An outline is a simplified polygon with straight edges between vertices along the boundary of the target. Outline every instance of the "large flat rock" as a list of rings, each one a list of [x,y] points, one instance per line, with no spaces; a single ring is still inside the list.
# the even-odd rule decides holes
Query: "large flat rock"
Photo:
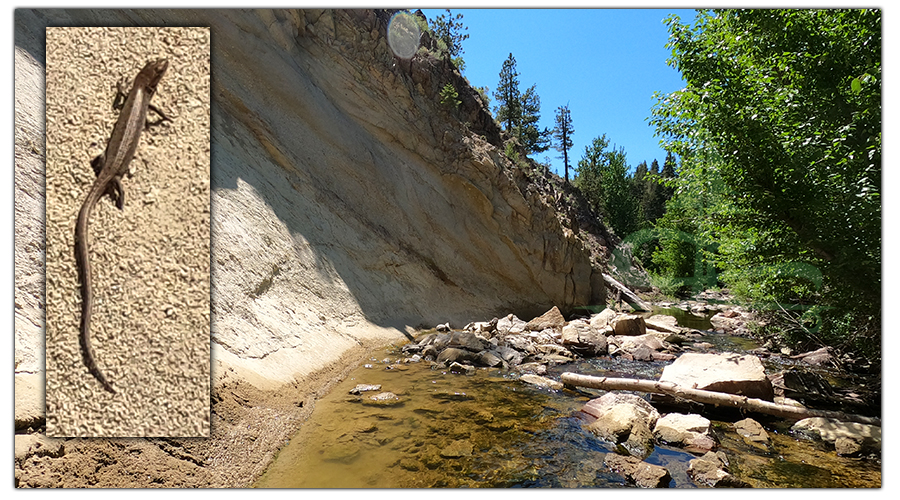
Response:
[[[772,386],[758,357],[733,353],[708,354],[702,353],[685,353],[664,369],[660,378],[660,382],[669,382],[685,387],[747,396],[771,401],[774,396]]]

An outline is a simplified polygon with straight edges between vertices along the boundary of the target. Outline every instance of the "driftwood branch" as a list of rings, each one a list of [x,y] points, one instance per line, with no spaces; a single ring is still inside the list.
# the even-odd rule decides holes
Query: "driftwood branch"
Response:
[[[602,274],[602,276],[607,285],[619,291],[624,299],[631,307],[637,311],[650,311],[651,307],[625,286],[607,274]]]
[[[821,417],[834,419],[846,422],[854,422],[880,426],[880,418],[848,414],[841,412],[809,409],[775,403],[759,399],[743,396],[683,387],[672,383],[649,380],[602,377],[596,377],[566,372],[560,378],[562,383],[569,386],[577,386],[605,390],[625,390],[669,395],[701,403],[733,407],[795,420],[813,417]]]

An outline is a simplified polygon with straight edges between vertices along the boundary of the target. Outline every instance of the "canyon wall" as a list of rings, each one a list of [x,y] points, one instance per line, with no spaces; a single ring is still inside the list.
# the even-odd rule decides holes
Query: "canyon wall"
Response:
[[[17,51],[28,52],[39,65],[41,24],[210,26],[212,39],[212,337],[213,374],[218,384],[231,376],[268,389],[317,371],[352,347],[401,340],[417,327],[449,322],[454,326],[512,313],[527,320],[555,305],[565,312],[606,299],[600,272],[605,240],[584,230],[572,215],[557,209],[566,195],[552,186],[531,162],[512,163],[503,152],[500,132],[475,91],[424,33],[412,58],[396,57],[386,40],[391,13],[383,11],[281,10],[163,10],[107,11],[47,9],[37,18],[18,16],[33,25],[17,27]],[[449,83],[458,94],[459,104],[442,102],[440,91]],[[17,339],[20,325],[41,325],[41,318],[20,319],[17,309]],[[21,255],[41,250],[17,243],[17,268]],[[17,303],[40,290],[33,287],[24,295],[17,291]],[[22,88],[41,93],[39,82]]]

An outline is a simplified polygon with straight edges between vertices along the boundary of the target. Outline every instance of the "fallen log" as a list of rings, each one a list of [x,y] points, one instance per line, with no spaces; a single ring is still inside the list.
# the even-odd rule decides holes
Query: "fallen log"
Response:
[[[606,274],[602,274],[604,281],[619,292],[623,298],[631,307],[637,311],[651,311],[651,306],[643,301],[629,289],[612,277]]]
[[[727,406],[790,419],[797,420],[813,417],[821,417],[834,419],[846,422],[854,422],[880,426],[880,418],[849,414],[842,412],[810,409],[774,403],[769,401],[738,395],[683,387],[672,383],[649,380],[602,377],[597,377],[565,372],[559,378],[565,386],[575,386],[606,390],[621,390],[670,395],[680,398],[707,404]]]

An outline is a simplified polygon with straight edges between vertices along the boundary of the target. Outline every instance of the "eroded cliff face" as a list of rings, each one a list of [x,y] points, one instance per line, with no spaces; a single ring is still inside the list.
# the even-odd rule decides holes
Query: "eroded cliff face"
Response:
[[[499,131],[477,94],[446,58],[436,57],[428,34],[422,36],[423,47],[410,59],[397,58],[387,44],[388,11],[281,10],[45,11],[41,14],[54,23],[100,22],[151,25],[169,24],[210,26],[212,35],[212,299],[213,372],[217,385],[230,376],[266,388],[295,380],[324,367],[351,348],[402,339],[413,327],[449,322],[454,325],[511,313],[528,320],[555,305],[564,311],[603,300],[605,292],[599,275],[606,244],[562,208],[564,195],[531,163],[526,170],[511,163],[503,154]],[[448,82],[454,86],[461,102],[457,109],[441,103],[440,91]]]
[[[286,361],[299,368],[324,348],[335,348],[375,333],[449,321],[456,324],[513,312],[527,319],[555,305],[564,310],[589,303],[599,295],[588,250],[573,230],[563,225],[547,194],[520,188],[515,167],[499,150],[499,132],[477,96],[448,62],[422,49],[409,61],[396,57],[385,41],[389,13],[368,11],[307,11],[275,12],[250,26],[242,16],[234,39],[215,39],[224,54],[214,61],[214,224],[215,342],[235,360],[268,377],[278,377]],[[458,110],[440,103],[439,91],[448,81],[457,89],[462,102]]]

